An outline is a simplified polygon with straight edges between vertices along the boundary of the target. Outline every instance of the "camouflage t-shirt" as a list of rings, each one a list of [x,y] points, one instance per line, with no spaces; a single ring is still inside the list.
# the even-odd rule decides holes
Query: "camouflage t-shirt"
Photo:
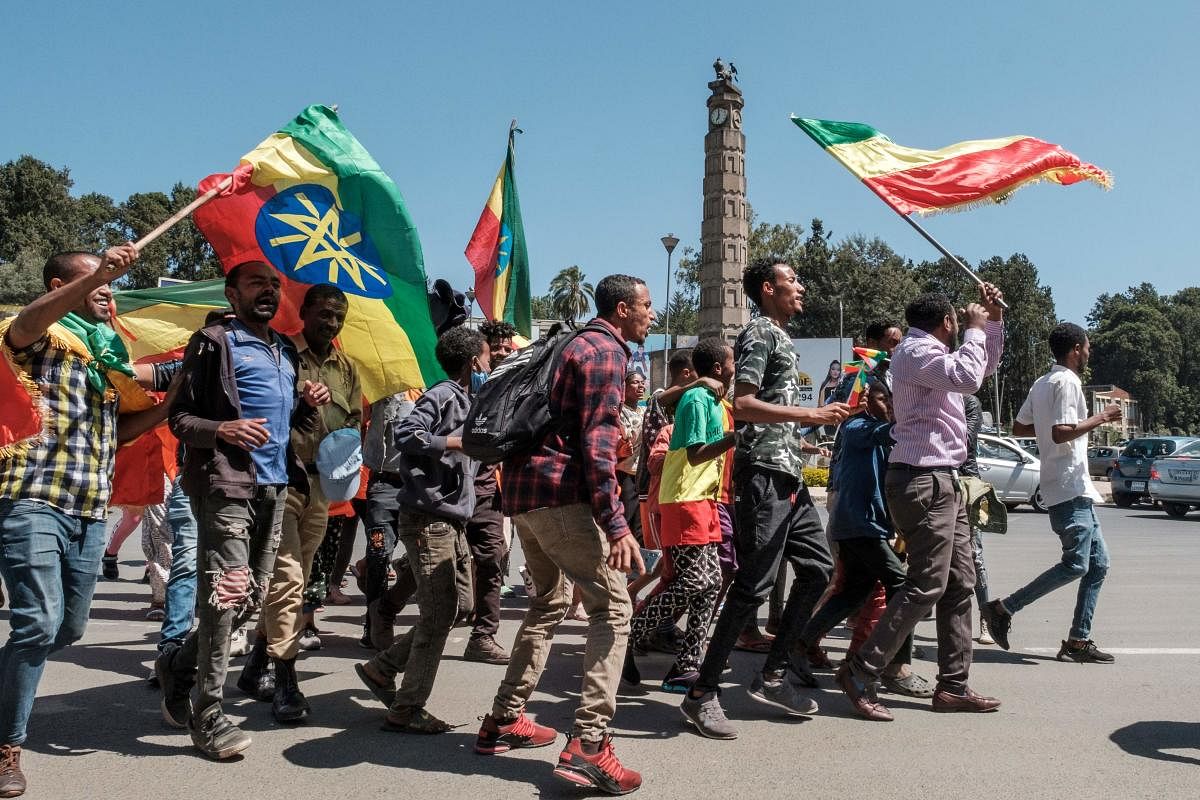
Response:
[[[734,347],[736,383],[749,383],[759,387],[756,397],[764,402],[784,406],[798,406],[800,399],[800,389],[797,374],[796,354],[787,333],[766,316],[760,316],[750,321],[738,336]],[[750,465],[784,472],[801,479],[803,462],[797,423],[739,423],[735,457],[735,470]]]

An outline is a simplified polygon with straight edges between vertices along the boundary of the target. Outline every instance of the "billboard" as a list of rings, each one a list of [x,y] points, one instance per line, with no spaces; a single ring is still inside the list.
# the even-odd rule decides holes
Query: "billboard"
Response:
[[[819,403],[819,390],[828,377],[831,366],[835,361],[839,375],[842,362],[853,359],[853,341],[849,338],[833,338],[792,339],[797,356],[798,378],[800,385],[800,405],[804,407],[817,407]]]

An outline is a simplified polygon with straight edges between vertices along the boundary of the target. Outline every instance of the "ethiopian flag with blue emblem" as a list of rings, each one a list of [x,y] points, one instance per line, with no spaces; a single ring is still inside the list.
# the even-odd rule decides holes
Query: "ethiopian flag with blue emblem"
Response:
[[[263,261],[278,270],[283,279],[283,296],[272,326],[286,335],[301,330],[298,309],[310,284],[327,283],[341,288],[349,297],[349,313],[338,343],[358,369],[368,402],[411,388],[422,388],[445,377],[434,356],[437,336],[429,312],[423,257],[418,235],[398,188],[328,106],[312,105],[245,156],[233,174],[232,186],[194,212],[194,221],[211,244],[226,271],[245,261]],[[223,182],[229,175],[211,175],[198,185],[202,193]]]
[[[509,133],[507,154],[465,252],[466,257],[476,274],[474,291],[483,313],[490,321],[510,321],[522,336],[529,338],[532,333],[532,315],[528,258],[514,173],[515,152],[513,127]]]

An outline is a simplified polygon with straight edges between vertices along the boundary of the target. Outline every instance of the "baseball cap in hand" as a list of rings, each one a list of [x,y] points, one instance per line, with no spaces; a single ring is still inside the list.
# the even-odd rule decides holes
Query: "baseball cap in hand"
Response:
[[[316,466],[319,474],[322,490],[329,501],[336,502],[349,500],[357,494],[360,483],[360,468],[362,464],[361,436],[359,430],[352,428],[343,428],[329,433],[320,443],[316,459]]]

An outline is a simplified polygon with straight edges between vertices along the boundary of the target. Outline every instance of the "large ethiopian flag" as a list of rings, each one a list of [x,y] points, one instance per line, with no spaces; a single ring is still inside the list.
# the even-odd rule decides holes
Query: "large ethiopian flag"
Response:
[[[994,139],[965,141],[936,150],[922,150],[899,145],[868,124],[791,117],[794,123],[902,216],[916,212],[923,215],[966,208],[985,202],[1001,203],[1022,186],[1044,180],[1066,185],[1088,180],[1110,189],[1113,181],[1108,172],[1084,162],[1061,146],[1023,135]]]
[[[313,105],[242,158],[230,188],[194,212],[196,224],[214,248],[225,270],[245,261],[263,261],[275,267],[284,278],[283,300],[272,326],[284,333],[296,333],[301,327],[297,312],[308,286],[318,283],[334,284],[347,293],[351,306],[339,343],[358,368],[366,397],[371,402],[396,392],[429,385],[445,376],[433,356],[437,336],[430,317],[422,252],[417,233],[397,187],[328,106]],[[218,173],[199,183],[201,193],[219,184],[229,176]]]

